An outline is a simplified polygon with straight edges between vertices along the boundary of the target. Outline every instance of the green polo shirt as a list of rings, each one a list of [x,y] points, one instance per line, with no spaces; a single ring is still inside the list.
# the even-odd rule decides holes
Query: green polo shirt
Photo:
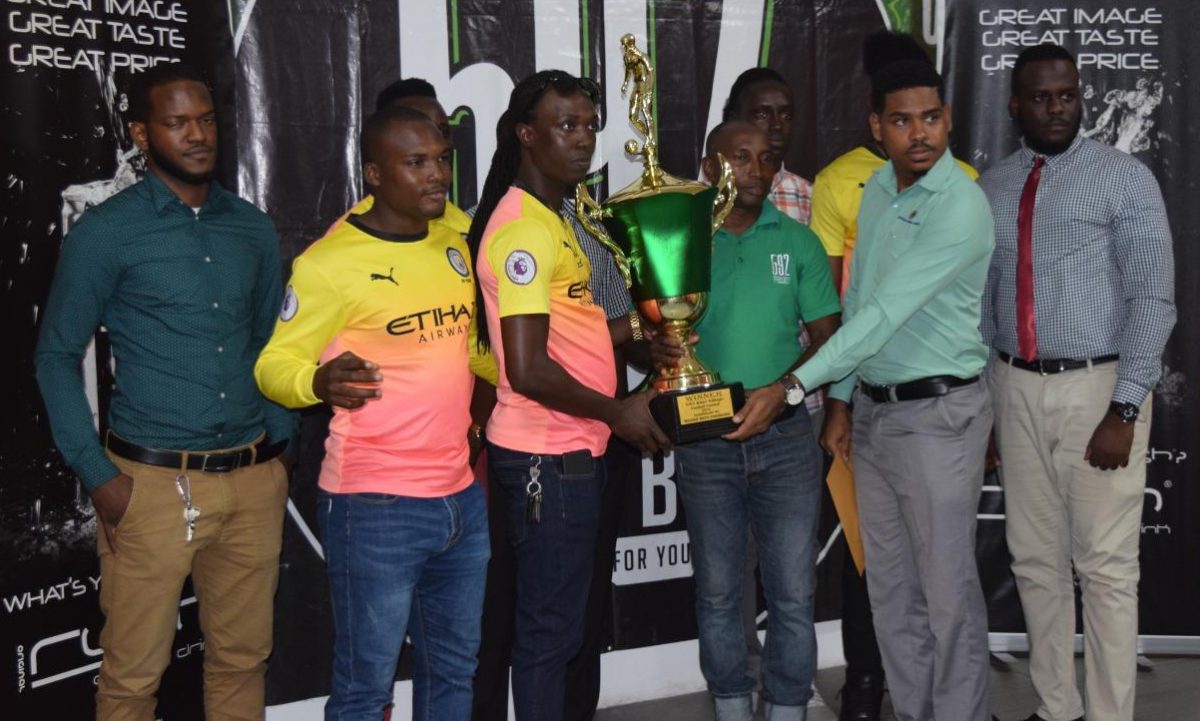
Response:
[[[837,293],[833,287],[827,257],[816,235],[766,201],[756,222],[740,236],[720,228],[713,241],[712,282],[707,311],[696,328],[700,339],[695,351],[704,364],[721,375],[723,382],[740,381],[749,389],[773,383],[793,365],[802,353],[797,324],[802,320],[813,320],[840,312]]]
[[[994,243],[992,215],[985,195],[947,152],[919,181],[900,193],[892,162],[885,164],[866,184],[858,220],[859,234],[852,264],[841,329],[795,374],[808,390],[835,380],[830,396],[849,401],[856,377],[875,385],[892,385],[941,374],[965,378],[979,374],[989,356],[979,332],[981,300]]]
[[[65,239],[43,316],[36,356],[37,376],[57,449],[90,491],[120,473],[106,455],[95,429],[79,369],[87,346],[99,325],[107,327],[116,365],[115,386],[107,421],[113,432],[142,447],[179,450],[212,450],[247,444],[264,434],[273,442],[292,438],[293,414],[263,398],[255,384],[252,366],[272,331],[282,298],[280,261],[275,227],[265,213],[213,182],[199,211],[189,208],[151,171],[141,181],[86,212]]]

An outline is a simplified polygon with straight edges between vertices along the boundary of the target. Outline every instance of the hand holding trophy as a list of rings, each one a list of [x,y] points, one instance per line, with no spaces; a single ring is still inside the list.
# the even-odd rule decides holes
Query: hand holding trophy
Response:
[[[717,437],[736,428],[731,418],[744,401],[744,389],[740,383],[725,384],[695,356],[689,341],[693,327],[704,313],[711,284],[712,237],[732,208],[736,193],[731,166],[721,157],[722,175],[715,187],[670,176],[658,166],[658,146],[653,115],[654,70],[645,55],[637,48],[632,34],[621,38],[626,73],[623,91],[633,82],[629,112],[630,123],[643,138],[640,146],[634,139],[626,143],[626,152],[642,158],[643,170],[641,177],[599,206],[582,183],[576,188],[576,209],[580,221],[612,251],[640,312],[658,331],[676,339],[685,352],[676,367],[660,368],[650,382],[662,394],[651,401],[651,410],[657,422],[675,444]]]

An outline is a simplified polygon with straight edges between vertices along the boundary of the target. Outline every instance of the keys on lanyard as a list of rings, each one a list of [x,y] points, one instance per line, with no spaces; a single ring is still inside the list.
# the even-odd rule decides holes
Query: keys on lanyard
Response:
[[[180,472],[175,479],[175,484],[177,491],[184,506],[183,515],[186,525],[186,542],[191,543],[194,537],[196,522],[201,513],[201,508],[193,506],[190,485],[190,478],[186,473]]]
[[[535,465],[530,468],[529,473],[530,479],[526,486],[526,523],[540,523],[542,518],[542,485],[539,480],[541,458],[538,457]]]

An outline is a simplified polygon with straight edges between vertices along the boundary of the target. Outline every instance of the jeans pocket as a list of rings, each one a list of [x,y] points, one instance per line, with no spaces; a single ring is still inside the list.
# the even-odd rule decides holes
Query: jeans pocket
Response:
[[[806,408],[802,407],[796,409],[791,417],[777,420],[769,427],[780,435],[788,438],[805,439],[814,438],[811,426],[811,420],[808,415]]]

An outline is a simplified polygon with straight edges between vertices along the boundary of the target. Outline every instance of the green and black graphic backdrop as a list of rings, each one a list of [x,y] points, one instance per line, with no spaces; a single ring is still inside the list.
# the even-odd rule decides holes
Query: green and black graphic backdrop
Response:
[[[861,39],[885,25],[912,32],[945,59],[956,108],[956,152],[982,168],[1012,148],[1015,140],[1004,114],[1007,74],[993,67],[1047,30],[1096,28],[1102,35],[1065,35],[1067,44],[1097,56],[1082,67],[1089,95],[1088,131],[1137,154],[1160,175],[1176,229],[1181,320],[1165,361],[1168,368],[1158,396],[1143,546],[1143,632],[1198,636],[1200,544],[1192,440],[1197,345],[1187,318],[1197,283],[1190,256],[1200,219],[1184,199],[1196,196],[1197,130],[1187,127],[1187,66],[1200,60],[1182,32],[1200,17],[1187,0],[1109,5],[1118,15],[1093,16],[1101,3],[1068,2],[1056,18],[1020,14],[1014,0],[606,0],[57,0],[0,2],[0,94],[5,140],[0,149],[0,274],[8,386],[0,413],[0,706],[6,719],[88,719],[100,657],[94,522],[86,497],[53,448],[32,374],[37,324],[63,236],[82,211],[134,182],[143,170],[120,118],[127,76],[158,61],[186,60],[209,73],[221,118],[221,181],[269,212],[279,229],[287,262],[360,195],[356,128],[379,90],[401,75],[433,81],[455,127],[454,197],[463,208],[473,206],[494,146],[494,126],[516,81],[537,69],[556,67],[598,79],[604,91],[604,120],[591,180],[601,197],[633,180],[639,169],[620,150],[628,136],[618,38],[634,33],[658,69],[656,105],[663,164],[673,174],[695,177],[705,132],[717,121],[730,84],[740,71],[758,64],[775,68],[791,82],[797,99],[797,128],[786,166],[806,177],[866,138],[866,82],[857,68]],[[644,468],[643,483],[629,490],[615,567],[613,635],[617,650],[695,638],[687,530],[670,461],[661,475]],[[323,567],[312,515],[316,468],[297,467],[287,517],[268,701],[277,704],[327,694],[331,635]],[[158,716],[169,721],[201,719],[200,662],[203,652],[192,593],[186,588]],[[1002,493],[996,487],[980,507],[980,553],[995,632],[1022,629],[1004,550]],[[818,621],[839,616],[840,529],[827,513],[820,536]],[[100,424],[112,373],[102,333],[81,369]],[[308,413],[301,445],[320,445],[320,413]]]

